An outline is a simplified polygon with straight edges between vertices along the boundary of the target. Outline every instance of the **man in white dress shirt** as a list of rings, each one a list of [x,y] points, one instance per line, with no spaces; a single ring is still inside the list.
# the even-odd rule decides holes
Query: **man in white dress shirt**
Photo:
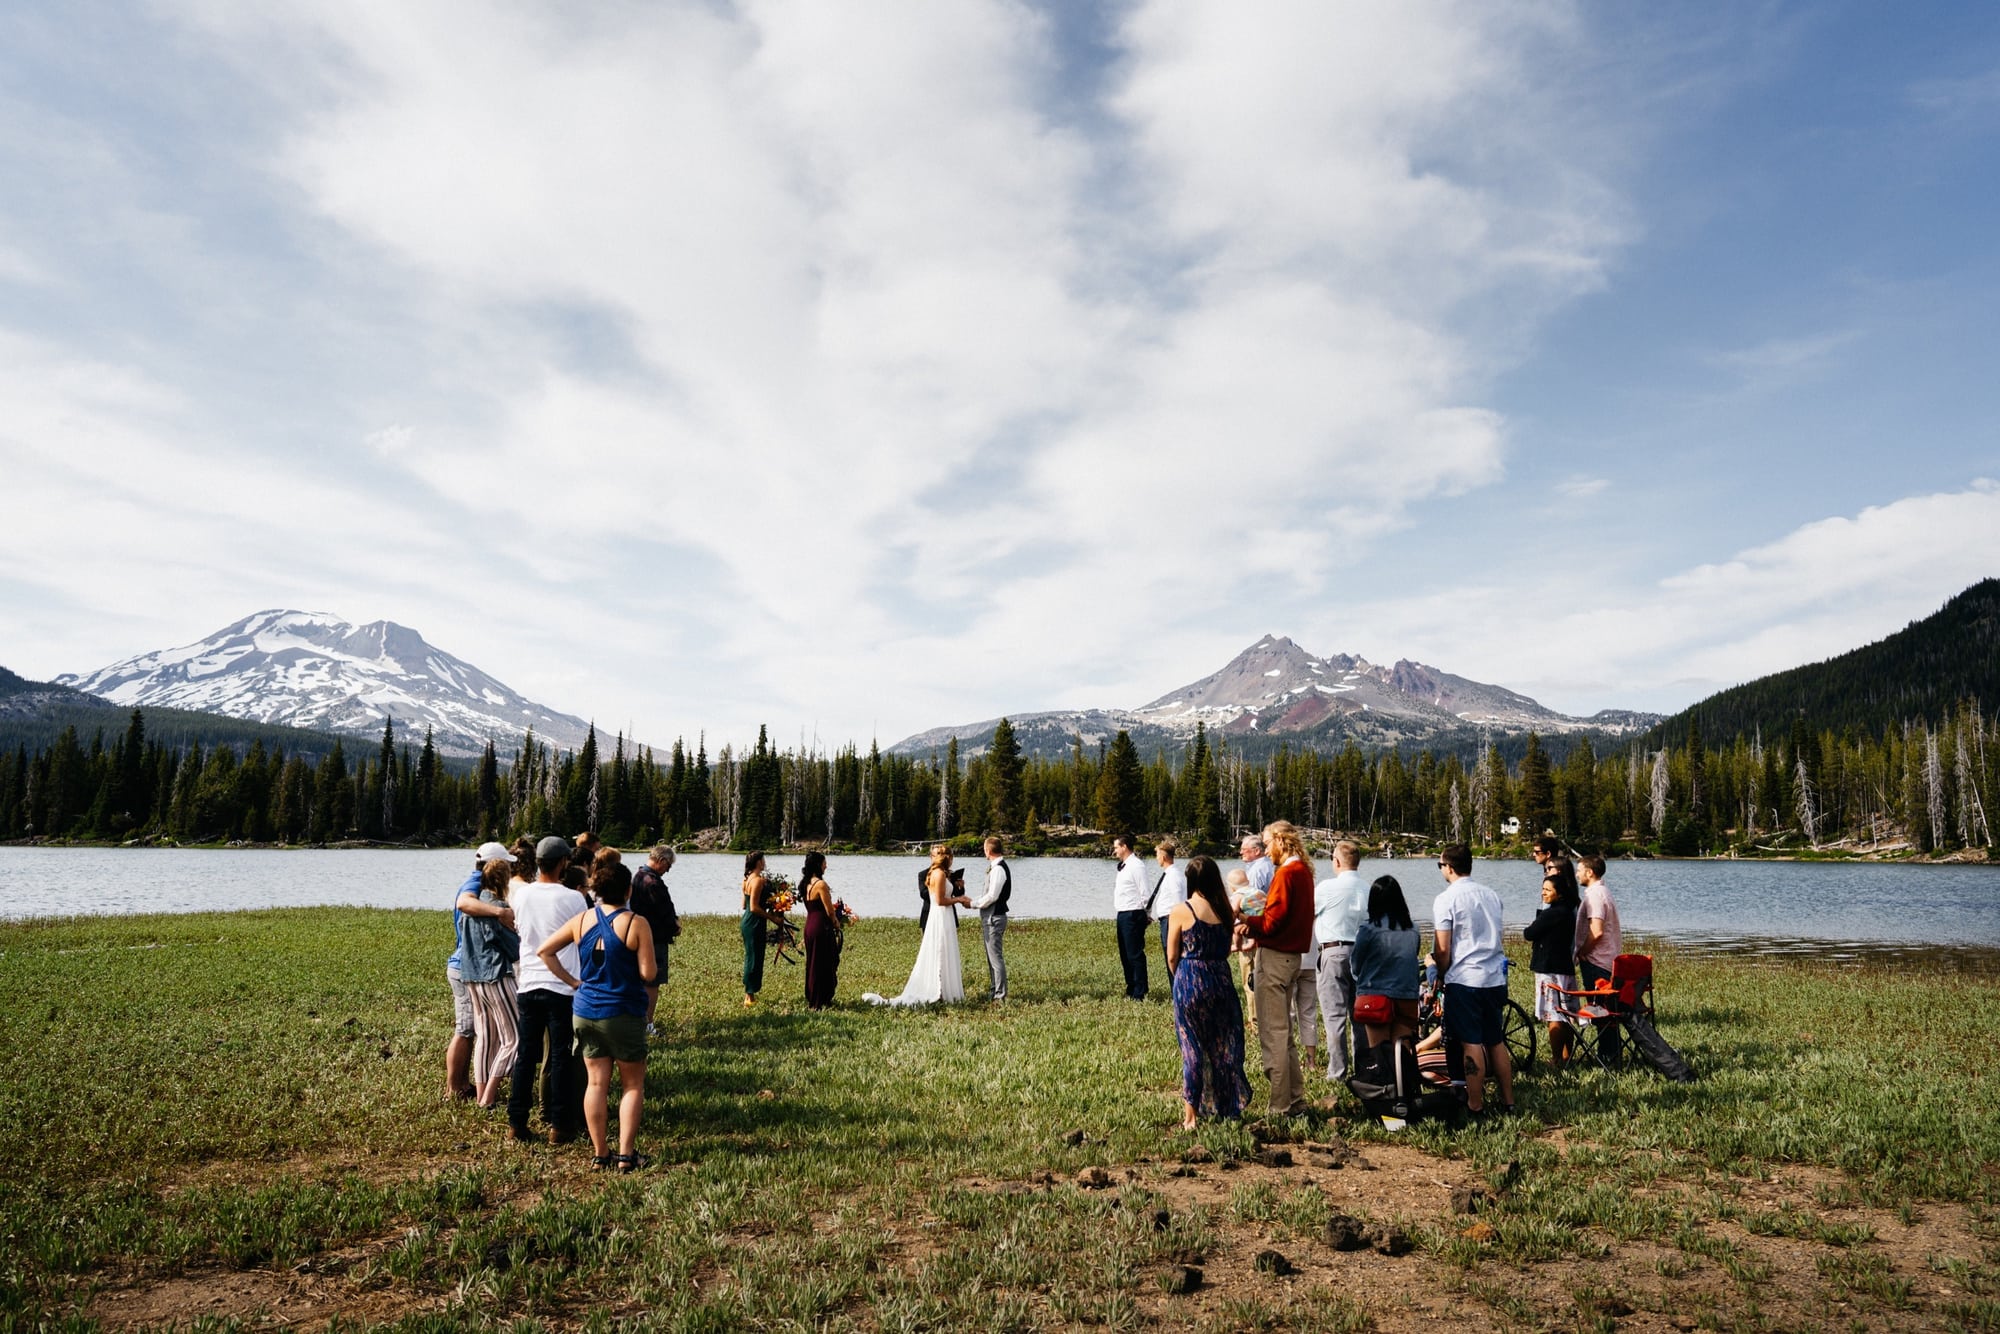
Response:
[[[984,840],[984,854],[988,862],[985,892],[972,904],[980,913],[981,936],[989,971],[991,1000],[1004,1001],[1007,997],[1007,977],[1003,951],[1003,943],[1011,891],[1011,870],[1004,858],[1001,838],[989,835]]]
[[[1350,956],[1355,935],[1367,911],[1368,888],[1358,873],[1359,851],[1354,843],[1344,840],[1336,843],[1333,854],[1335,876],[1316,885],[1314,943],[1318,953],[1317,995],[1328,1048],[1327,1079],[1337,1082],[1345,1080],[1349,1067],[1349,1032],[1355,992]]]
[[[1188,899],[1186,871],[1177,864],[1178,843],[1172,836],[1162,838],[1156,847],[1155,855],[1158,868],[1148,907],[1149,917],[1158,924],[1158,933],[1163,962],[1166,956],[1167,918],[1174,908]],[[1167,986],[1171,990],[1172,976],[1169,968]]]
[[[1132,834],[1121,834],[1114,840],[1113,851],[1119,861],[1114,883],[1114,911],[1116,915],[1118,947],[1124,974],[1126,996],[1133,1000],[1144,1000],[1148,993],[1148,974],[1145,945],[1148,901],[1152,893],[1144,862],[1136,854]]]

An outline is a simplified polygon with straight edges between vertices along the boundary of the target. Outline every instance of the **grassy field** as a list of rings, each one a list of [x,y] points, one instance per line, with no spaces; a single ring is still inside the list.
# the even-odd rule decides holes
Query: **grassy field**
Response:
[[[1705,1076],[1684,1088],[1642,1073],[1528,1076],[1520,1088],[1526,1115],[1495,1127],[1384,1134],[1316,1078],[1326,1110],[1283,1125],[1220,1126],[1176,1136],[1178,1061],[1166,1005],[1122,1001],[1109,925],[1020,921],[1009,932],[1012,1002],[927,1013],[883,1013],[857,1003],[862,990],[898,991],[918,939],[913,923],[867,922],[851,930],[837,1011],[806,1013],[798,970],[773,961],[763,1007],[741,1010],[734,921],[695,918],[676,950],[640,1140],[654,1166],[626,1179],[591,1172],[586,1148],[511,1145],[502,1118],[441,1098],[441,1052],[450,1027],[441,914],[330,910],[0,924],[0,1330],[91,1327],[722,1330],[1407,1329],[1449,1318],[1470,1329],[2000,1329],[2000,981],[1987,977],[1777,967],[1662,954],[1661,1027]],[[1409,1254],[1336,1249],[1338,1213],[1402,1228]],[[972,928],[966,928],[968,974],[984,978]]]

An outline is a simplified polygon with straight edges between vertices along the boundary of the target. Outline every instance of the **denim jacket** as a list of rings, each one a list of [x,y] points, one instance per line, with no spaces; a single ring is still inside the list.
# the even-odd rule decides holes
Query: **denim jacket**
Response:
[[[460,977],[466,983],[489,983],[513,972],[520,953],[520,938],[517,932],[496,918],[460,915]],[[491,894],[482,894],[481,898],[488,902],[499,902]]]

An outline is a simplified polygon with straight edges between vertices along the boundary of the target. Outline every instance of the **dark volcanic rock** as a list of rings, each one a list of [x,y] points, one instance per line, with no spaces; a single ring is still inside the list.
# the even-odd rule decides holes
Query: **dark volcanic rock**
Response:
[[[1254,1261],[1254,1267],[1257,1272],[1274,1277],[1283,1277],[1298,1273],[1297,1267],[1282,1254],[1274,1249],[1267,1249],[1258,1253]]]
[[[1373,1244],[1372,1231],[1368,1224],[1336,1210],[1329,1218],[1324,1229],[1324,1238],[1329,1246],[1338,1251],[1353,1251],[1365,1249]]]
[[[1405,1255],[1414,1248],[1414,1242],[1410,1236],[1401,1229],[1390,1225],[1379,1225],[1373,1230],[1372,1241],[1374,1248],[1378,1253],[1392,1257]]]

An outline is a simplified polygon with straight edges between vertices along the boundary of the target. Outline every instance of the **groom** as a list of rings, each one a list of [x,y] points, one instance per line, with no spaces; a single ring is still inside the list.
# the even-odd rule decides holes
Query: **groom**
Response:
[[[989,834],[984,841],[984,854],[989,864],[985,892],[974,904],[980,912],[981,933],[991,981],[991,999],[1002,1002],[1007,998],[1007,978],[1003,950],[1003,942],[1011,893],[1011,871],[1002,853],[1002,840]]]

